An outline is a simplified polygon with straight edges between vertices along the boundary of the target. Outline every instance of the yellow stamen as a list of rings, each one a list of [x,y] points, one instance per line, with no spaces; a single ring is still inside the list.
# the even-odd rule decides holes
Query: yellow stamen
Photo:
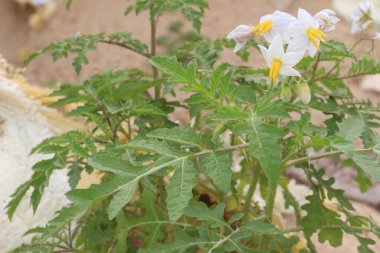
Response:
[[[277,81],[279,74],[282,63],[282,61],[278,59],[275,59],[272,64],[270,68],[269,76],[274,82]]]
[[[319,49],[319,45],[317,40],[322,41],[320,42],[325,42],[325,40],[327,37],[327,35],[322,31],[318,29],[310,28],[309,30],[308,28],[307,34],[310,39],[315,47],[318,49]]]
[[[265,21],[256,26],[252,31],[255,35],[259,36],[264,34],[270,30],[272,28],[273,24],[271,20],[266,20],[268,21]]]

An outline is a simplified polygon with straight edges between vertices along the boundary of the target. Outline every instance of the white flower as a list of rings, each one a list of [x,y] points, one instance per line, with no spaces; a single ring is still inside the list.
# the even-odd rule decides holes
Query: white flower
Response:
[[[324,9],[316,14],[314,17],[319,22],[320,26],[320,28],[323,32],[328,33],[334,30],[335,30],[335,26],[340,20],[336,15],[336,14],[333,10],[329,9]]]
[[[285,12],[277,11],[272,14],[266,15],[260,18],[260,24],[255,27],[252,31],[258,36],[262,36],[271,43],[278,33],[281,37],[284,43],[288,44],[290,42],[290,38],[288,34],[288,26],[296,21],[295,17]]]
[[[372,38],[375,40],[380,40],[380,32],[378,32],[374,34],[376,35]]]
[[[362,32],[368,30],[372,28],[374,22],[373,13],[373,6],[371,2],[367,2],[365,3],[360,3],[358,7],[353,10],[352,15],[353,20],[351,33],[355,33]]]
[[[304,51],[300,52],[285,52],[283,43],[282,39],[280,35],[276,35],[268,49],[262,46],[259,47],[267,64],[270,69],[269,76],[274,83],[278,80],[279,75],[284,76],[300,76],[299,72],[293,68],[304,56]]]
[[[240,25],[234,29],[229,35],[228,33],[227,39],[230,39],[235,40],[236,44],[234,51],[235,52],[236,52],[243,48],[249,39],[251,37],[254,35],[252,31],[253,29],[253,27],[246,25]]]
[[[305,51],[305,50],[309,52],[310,56],[314,56],[317,52],[321,41],[324,42],[327,37],[327,35],[320,29],[320,25],[318,21],[313,17],[307,11],[303,9],[299,9],[298,14],[298,20],[291,25],[289,29],[289,34],[293,41],[289,44],[288,51],[293,52]]]

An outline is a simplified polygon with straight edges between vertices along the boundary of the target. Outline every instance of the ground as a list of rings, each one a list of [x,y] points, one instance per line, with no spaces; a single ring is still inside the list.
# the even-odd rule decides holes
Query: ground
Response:
[[[149,41],[149,26],[146,13],[137,17],[133,15],[126,17],[123,14],[126,4],[126,0],[74,0],[72,10],[68,13],[64,8],[64,0],[58,0],[59,6],[57,13],[41,31],[32,31],[26,23],[31,11],[20,8],[11,0],[1,0],[0,7],[0,52],[7,60],[16,65],[21,65],[22,57],[27,52],[36,50],[53,41],[71,36],[78,32],[85,34],[90,33],[127,31],[132,32],[133,36],[147,42]],[[73,69],[69,67],[71,61],[63,61],[53,64],[49,56],[42,56],[29,65],[26,71],[26,76],[31,83],[44,86],[51,82],[72,82],[78,80],[83,80],[100,69],[112,67],[123,68],[135,67],[149,69],[148,61],[133,53],[105,45],[101,45],[97,53],[92,53],[90,57],[91,64],[85,67],[80,75],[76,75]],[[274,8],[272,1],[264,0],[210,0],[210,10],[206,11],[202,32],[206,36],[213,39],[223,37],[239,24],[255,24],[262,15],[273,12]],[[325,8],[331,8],[330,0],[316,0],[291,1],[283,1],[284,10],[296,14],[299,5],[313,13]],[[331,39],[343,40],[349,45],[354,43],[357,37],[350,34],[350,23],[341,21],[336,32],[329,35]],[[357,96],[363,98],[370,98],[376,101],[380,100],[378,94],[364,91],[359,87],[360,79],[351,80],[351,87]],[[165,33],[170,23],[181,16],[174,14],[160,18],[159,33]],[[376,211],[358,203],[360,214],[368,214],[380,221],[380,216]],[[222,60],[237,64],[244,64],[230,51],[225,51],[222,56]],[[344,247],[338,250],[333,250],[329,252],[356,252],[356,247],[350,242],[354,240],[347,239],[344,243]],[[263,63],[261,56],[256,53],[246,65],[257,66]],[[366,49],[369,45],[363,44],[358,50]],[[377,47],[376,55],[380,56],[380,46]],[[190,25],[185,25],[184,29],[191,29]],[[325,248],[321,247],[321,252],[328,252]]]

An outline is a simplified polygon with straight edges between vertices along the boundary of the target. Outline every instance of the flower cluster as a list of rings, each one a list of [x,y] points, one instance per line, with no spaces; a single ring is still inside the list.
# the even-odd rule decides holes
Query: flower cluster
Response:
[[[270,70],[269,75],[273,83],[277,82],[280,76],[300,76],[300,73],[293,67],[308,53],[313,58],[319,49],[321,42],[325,42],[328,33],[334,30],[336,23],[340,20],[336,16],[335,12],[329,9],[323,10],[313,16],[304,9],[299,9],[297,18],[288,13],[277,11],[272,14],[263,16],[257,26],[240,25],[226,37],[236,41],[235,53],[244,47],[244,46],[251,37],[258,36],[263,37],[266,41],[270,43],[270,47],[259,46],[259,47]]]

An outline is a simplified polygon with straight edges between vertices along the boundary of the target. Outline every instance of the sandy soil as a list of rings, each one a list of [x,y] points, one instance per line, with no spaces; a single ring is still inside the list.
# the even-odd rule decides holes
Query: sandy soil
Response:
[[[84,34],[88,33],[130,31],[135,37],[147,42],[149,41],[149,25],[147,21],[147,15],[143,14],[137,17],[133,15],[126,17],[122,14],[127,4],[125,0],[74,0],[72,11],[68,13],[64,8],[64,1],[59,2],[59,10],[53,18],[44,29],[38,32],[32,31],[27,24],[29,12],[20,8],[11,0],[0,0],[0,48],[0,52],[11,64],[20,65],[22,51],[36,50],[53,41],[71,36],[79,31]],[[49,56],[45,55],[32,62],[26,71],[26,75],[29,81],[37,85],[47,85],[50,81],[63,82],[71,82],[84,79],[95,72],[100,68],[107,68],[111,67],[126,68],[135,67],[148,69],[149,65],[146,60],[133,53],[104,45],[100,45],[98,52],[90,55],[91,65],[85,67],[80,75],[76,75],[70,64],[69,60],[52,64]],[[262,15],[273,12],[274,8],[272,1],[264,0],[209,0],[211,9],[206,12],[202,33],[207,36],[214,39],[224,36],[240,23],[251,24],[255,24]],[[324,8],[328,8],[332,5],[329,0],[296,0],[292,5],[289,0],[284,0],[284,10],[295,14],[300,4],[312,13]],[[357,38],[349,33],[350,27],[348,23],[341,22],[336,33],[331,34],[330,38],[343,40],[352,45]],[[379,101],[379,94],[367,93],[358,88],[359,80],[352,80],[351,84],[354,91],[359,97],[368,98]],[[339,250],[333,250],[321,245],[321,252],[357,252],[351,239],[345,239],[344,247]],[[175,13],[161,18],[159,26],[159,33],[165,33],[170,22],[178,18]],[[222,60],[237,64],[244,64],[230,51],[225,51],[222,56]],[[359,209],[362,214],[367,213],[380,221],[380,215],[375,211],[367,207],[360,205]],[[251,60],[250,65],[257,65],[262,63],[262,57],[256,54]],[[357,50],[367,49],[369,45],[364,45]],[[379,45],[375,55],[380,56]],[[190,25],[186,24],[184,29],[190,29]],[[379,247],[376,252],[380,252]]]

